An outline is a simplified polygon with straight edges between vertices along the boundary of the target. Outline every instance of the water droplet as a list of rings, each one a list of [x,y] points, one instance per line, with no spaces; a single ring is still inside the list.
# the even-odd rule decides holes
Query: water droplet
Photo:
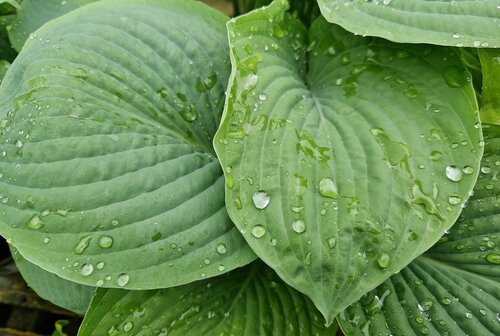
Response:
[[[81,268],[81,274],[85,276],[89,276],[93,271],[93,267],[92,264],[83,264]]]
[[[293,231],[294,231],[297,233],[302,233],[306,231],[306,225],[304,221],[299,219],[294,221],[293,220],[292,227]]]
[[[327,239],[327,243],[329,248],[332,249],[335,247],[336,243],[336,239],[335,237],[331,237]]]
[[[319,186],[319,192],[321,196],[334,199],[338,198],[338,191],[337,186],[334,180],[328,177],[327,177],[320,179]]]
[[[487,314],[486,310],[482,309],[479,310],[479,311],[481,315],[486,316],[487,316]]]
[[[217,252],[220,254],[225,254],[227,251],[226,245],[222,243],[219,243],[216,248]]]
[[[384,252],[382,253],[381,253],[377,260],[377,262],[380,268],[384,269],[387,268],[390,262],[390,256],[388,253]]]
[[[463,199],[458,196],[449,196],[448,199],[449,204],[452,205],[457,205],[461,203]]]
[[[441,303],[443,303],[445,305],[449,305],[453,302],[452,301],[450,298],[446,297],[444,297],[443,299],[442,297]]]
[[[45,244],[48,244],[50,242],[50,238],[49,237],[45,237],[43,240],[44,245]]]
[[[461,34],[457,32],[454,32],[452,36],[457,39],[461,37]]]
[[[105,264],[103,261],[101,261],[97,263],[96,266],[97,269],[103,269],[103,268]]]
[[[129,321],[125,323],[123,327],[123,331],[125,332],[129,332],[133,327],[133,322]]]
[[[79,255],[83,253],[84,251],[89,245],[92,238],[92,236],[84,236],[74,248],[74,252]]]
[[[500,253],[494,252],[493,252],[486,255],[486,260],[491,263],[496,264],[500,264]]]
[[[308,252],[305,258],[305,264],[307,265],[311,265],[311,254],[312,253]]]
[[[108,235],[104,235],[99,238],[99,242],[98,243],[101,248],[105,248],[106,249],[112,247],[114,241],[112,237]]]
[[[267,99],[267,95],[265,94],[260,94],[259,96],[259,100],[262,101],[266,101]]]
[[[257,209],[264,209],[269,205],[270,201],[270,197],[268,193],[264,191],[260,190],[258,191],[257,191],[253,194],[252,198],[254,205]]]
[[[451,165],[446,167],[446,175],[448,179],[452,181],[457,182],[461,181],[463,178],[463,174],[462,170],[455,166]]]
[[[117,277],[116,282],[118,286],[123,287],[128,284],[130,278],[128,274],[124,273],[122,273]]]
[[[219,265],[218,268],[219,271],[221,272],[225,270],[225,267],[223,265]]]
[[[17,148],[22,148],[23,146],[23,142],[20,140],[16,140],[15,145]]]
[[[481,171],[483,174],[487,174],[491,173],[491,168],[486,166],[482,166],[484,167],[481,167]]]
[[[423,301],[418,304],[418,309],[423,312],[425,312],[429,311],[433,308],[434,302],[434,300],[430,298],[427,298],[423,300]]]
[[[467,319],[472,319],[473,318],[473,314],[470,312],[466,312],[465,315]]]
[[[474,172],[474,168],[470,166],[465,166],[462,170],[464,174],[469,175],[473,174]]]
[[[27,223],[27,227],[28,227],[31,229],[37,230],[43,227],[44,225],[44,224],[40,216],[38,215],[34,215]]]
[[[425,320],[424,319],[422,316],[419,315],[415,317],[415,321],[419,324],[423,324]]]
[[[241,210],[242,208],[242,203],[240,198],[238,197],[236,197],[234,201],[234,205],[237,210]]]
[[[263,237],[265,235],[266,231],[266,230],[263,226],[259,225],[255,225],[251,230],[251,233],[254,237],[259,238]]]
[[[100,279],[100,280],[97,281],[96,284],[97,287],[103,286],[104,282],[104,281]]]

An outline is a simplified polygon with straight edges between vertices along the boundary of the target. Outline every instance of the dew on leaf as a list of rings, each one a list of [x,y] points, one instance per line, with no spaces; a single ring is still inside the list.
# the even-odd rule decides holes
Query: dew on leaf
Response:
[[[337,186],[334,180],[328,177],[327,177],[320,179],[319,186],[319,192],[321,196],[334,199],[338,198],[338,191]]]
[[[445,297],[441,299],[441,303],[445,305],[449,305],[453,302],[452,301],[450,298],[446,297]]]
[[[129,332],[133,327],[133,322],[129,321],[125,323],[123,327],[123,331],[125,332]]]
[[[452,205],[456,205],[460,204],[461,201],[462,203],[462,198],[458,196],[449,196],[448,199],[449,204]]]
[[[434,302],[434,300],[430,298],[426,298],[418,304],[418,309],[423,312],[425,312],[429,311],[433,308]]]
[[[116,282],[118,286],[123,287],[128,284],[130,277],[128,274],[124,273],[122,273],[117,277]]]
[[[28,228],[35,230],[37,230],[41,228],[45,225],[42,220],[40,216],[41,215],[34,215],[34,216],[30,218],[30,219],[26,224]]]
[[[254,237],[259,238],[263,237],[265,235],[266,231],[266,229],[261,225],[256,225],[251,229],[251,233]]]
[[[112,247],[114,241],[112,237],[108,235],[104,235],[99,238],[98,245],[102,248],[106,249]],[[160,235],[161,237],[161,234]]]
[[[93,271],[93,267],[92,264],[83,264],[81,268],[80,273],[85,276],[89,276]]]
[[[89,245],[91,240],[92,240],[92,236],[86,236],[82,238],[74,248],[74,252],[77,254],[82,254],[86,248],[88,248]]]
[[[500,253],[496,252],[493,252],[486,255],[486,260],[491,263],[494,264],[500,264]]]
[[[471,81],[470,73],[469,73],[464,69],[460,67],[456,66],[450,66],[444,69],[444,77],[446,82],[449,87],[454,88],[461,88]]]
[[[474,172],[474,168],[470,166],[465,166],[462,170],[464,174],[469,175],[473,174]]]
[[[377,261],[379,267],[383,269],[387,268],[390,262],[390,256],[388,253],[384,252],[382,252],[378,258]]]
[[[270,201],[270,197],[268,193],[264,191],[260,190],[258,191],[257,191],[253,194],[252,198],[254,205],[257,209],[264,209],[269,205]]]
[[[225,254],[227,251],[226,245],[222,243],[219,243],[216,247],[217,252],[220,254]]]
[[[97,269],[103,269],[104,265],[104,263],[105,262],[101,261],[97,263],[96,266]]]
[[[462,170],[457,167],[453,165],[450,165],[446,167],[446,175],[448,179],[452,181],[457,182],[461,181],[463,178],[463,174]]]
[[[299,219],[292,222],[292,229],[297,233],[302,233],[306,231],[306,225],[304,221],[300,219]]]

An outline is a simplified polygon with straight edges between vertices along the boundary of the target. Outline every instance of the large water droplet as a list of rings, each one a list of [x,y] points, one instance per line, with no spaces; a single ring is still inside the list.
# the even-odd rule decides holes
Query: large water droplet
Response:
[[[104,235],[99,238],[99,242],[98,243],[101,248],[105,248],[106,249],[112,247],[114,241],[112,237],[107,235]]]
[[[123,331],[125,332],[129,332],[133,327],[133,322],[129,321],[125,323],[123,327]]]
[[[85,276],[89,276],[93,271],[93,267],[92,264],[83,264],[81,268],[81,274]]]
[[[269,205],[270,201],[270,197],[268,193],[264,191],[260,190],[258,191],[257,191],[253,194],[252,198],[254,205],[257,209],[264,209]]]
[[[217,252],[220,254],[225,254],[227,251],[226,245],[222,243],[219,243],[216,248]]]
[[[27,227],[28,227],[31,229],[37,230],[43,227],[44,225],[44,224],[40,216],[38,215],[34,215],[27,223]]]
[[[388,253],[384,252],[382,253],[381,253],[377,260],[377,262],[380,268],[384,269],[387,268],[390,262],[390,256]]]
[[[446,167],[446,175],[448,179],[452,181],[457,182],[461,181],[463,178],[463,174],[462,170],[455,166],[451,165]]]
[[[464,86],[468,83],[470,82],[471,78],[470,73],[464,69],[460,67],[456,66],[449,66],[451,67],[447,67],[444,71],[444,77],[446,82],[449,87],[454,88],[460,88]]]
[[[255,225],[251,230],[251,233],[254,237],[259,238],[263,237],[265,235],[266,231],[266,230],[263,226],[259,225]]]
[[[304,221],[300,219],[293,221],[292,225],[292,229],[297,233],[302,233],[306,231],[306,225]]]
[[[128,274],[124,273],[122,273],[117,277],[116,282],[118,286],[123,287],[128,284],[130,278]]]
[[[486,260],[491,263],[496,264],[500,264],[500,253],[494,252],[487,254],[486,256]]]
[[[334,180],[328,177],[327,177],[320,179],[319,186],[319,191],[321,196],[334,199],[338,198],[338,191],[337,186]]]

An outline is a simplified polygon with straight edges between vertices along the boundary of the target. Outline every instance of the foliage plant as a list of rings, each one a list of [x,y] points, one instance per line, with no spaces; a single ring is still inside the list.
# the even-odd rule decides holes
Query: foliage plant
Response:
[[[500,49],[500,0],[455,1],[401,0],[236,1],[237,16],[231,19],[203,4],[189,0],[5,0],[0,2],[0,231],[9,244],[16,263],[25,280],[41,297],[85,316],[78,335],[336,335],[339,326],[346,335],[500,335]]]

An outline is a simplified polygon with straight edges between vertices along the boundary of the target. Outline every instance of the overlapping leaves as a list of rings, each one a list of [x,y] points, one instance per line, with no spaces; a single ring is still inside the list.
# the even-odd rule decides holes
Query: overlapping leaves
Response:
[[[308,31],[298,20],[286,14],[286,1],[275,1],[272,5],[236,19],[228,24],[233,68],[224,120],[216,136],[215,146],[226,173],[227,209],[254,251],[288,283],[308,295],[329,321],[339,312],[430,247],[455,221],[475,182],[482,150],[476,101],[469,75],[453,51],[441,47],[400,45],[381,40],[357,37],[321,19],[316,20]]]

